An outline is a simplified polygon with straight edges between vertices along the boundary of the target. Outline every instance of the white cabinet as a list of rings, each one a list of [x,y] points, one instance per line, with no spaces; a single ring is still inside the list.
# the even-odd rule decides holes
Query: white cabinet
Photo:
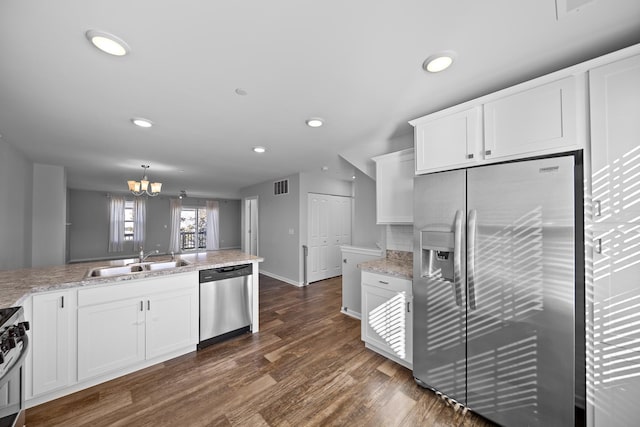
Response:
[[[640,264],[640,55],[592,69],[589,73],[590,92],[592,211],[592,236],[593,268],[592,365],[592,394],[589,401],[593,403],[593,426],[620,426],[635,425],[640,417],[640,408],[633,399],[640,393],[640,315],[638,311]]]
[[[367,347],[409,368],[412,368],[413,338],[412,289],[412,282],[406,279],[364,271],[362,271],[362,304],[361,337]]]
[[[32,365],[31,375],[32,379],[32,395],[37,396],[67,386],[70,381],[70,371],[69,367],[71,350],[72,325],[71,321],[75,310],[75,299],[72,291],[55,292],[38,294],[34,295],[32,301],[33,305],[31,323],[31,343]]]
[[[590,110],[592,157],[592,179],[593,219],[595,223],[627,223],[631,222],[640,223],[640,181],[637,174],[640,166],[640,55],[590,70]]]
[[[413,149],[404,150],[372,158],[376,164],[376,217],[379,224],[413,223],[413,182],[415,166]]]
[[[517,155],[523,157],[527,157],[552,150],[557,152],[580,148],[577,142],[578,91],[576,78],[572,76],[504,97],[484,104],[484,159],[491,159]]]
[[[433,119],[416,120],[415,129],[415,174],[420,174],[437,170],[458,168],[475,164],[481,158],[482,146],[482,111],[480,105],[466,110],[441,117],[435,114]]]
[[[577,150],[584,147],[579,130],[585,126],[584,112],[585,106],[584,72],[535,86],[530,82],[417,119],[410,122],[415,128],[416,174],[421,174],[496,162]]]
[[[134,366],[140,362],[196,345],[198,341],[198,293],[197,272],[138,281],[134,283],[115,284],[95,289],[79,290],[78,297],[78,378],[81,381]]]
[[[341,311],[346,314],[359,319],[361,318],[361,271],[358,267],[359,264],[364,262],[382,258],[384,257],[384,250],[377,248],[368,248],[349,246],[341,246],[342,256],[342,307]]]

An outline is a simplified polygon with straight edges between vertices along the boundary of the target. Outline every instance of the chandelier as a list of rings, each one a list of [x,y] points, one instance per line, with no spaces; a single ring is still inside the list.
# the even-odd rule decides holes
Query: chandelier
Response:
[[[140,165],[144,170],[142,178],[140,181],[131,180],[127,181],[129,190],[136,196],[140,196],[146,194],[149,196],[154,197],[160,193],[162,184],[158,182],[150,183],[148,179],[146,171],[150,167],[147,165]],[[151,191],[149,191],[149,184],[150,188]]]

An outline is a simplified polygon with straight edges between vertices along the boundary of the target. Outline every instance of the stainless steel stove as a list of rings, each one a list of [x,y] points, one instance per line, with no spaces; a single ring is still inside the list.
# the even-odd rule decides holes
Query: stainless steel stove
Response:
[[[28,348],[28,337],[26,333],[29,329],[29,323],[24,321],[23,307],[0,308],[0,427],[12,426],[24,426],[24,361]]]

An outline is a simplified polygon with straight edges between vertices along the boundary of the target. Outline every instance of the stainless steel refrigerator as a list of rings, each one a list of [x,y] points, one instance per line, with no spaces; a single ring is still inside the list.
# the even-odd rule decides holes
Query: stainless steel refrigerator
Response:
[[[414,376],[419,385],[436,390],[491,420],[505,426],[571,426],[577,424],[576,407],[584,406],[584,269],[580,260],[583,252],[581,154],[490,165],[426,175],[414,178],[414,271],[413,282],[414,316]]]

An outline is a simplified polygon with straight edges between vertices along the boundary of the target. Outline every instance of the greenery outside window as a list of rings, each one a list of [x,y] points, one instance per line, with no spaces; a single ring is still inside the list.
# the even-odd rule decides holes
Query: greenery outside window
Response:
[[[205,207],[190,208],[186,207],[181,208],[180,223],[180,250],[184,251],[206,249],[206,244],[207,243],[206,234],[207,216]]]
[[[124,241],[132,241],[134,237],[134,201],[125,201],[124,224]]]

